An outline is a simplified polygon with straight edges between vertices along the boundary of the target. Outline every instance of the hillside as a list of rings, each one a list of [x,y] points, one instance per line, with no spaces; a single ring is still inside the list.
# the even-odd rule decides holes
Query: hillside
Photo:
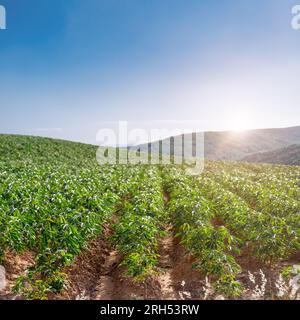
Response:
[[[31,136],[14,135],[0,134],[0,163],[9,161],[10,163],[15,162],[22,164],[26,163],[40,165],[44,165],[48,164],[67,167],[74,169],[79,169],[95,167],[98,168],[98,164],[96,160],[96,152],[99,147],[92,145],[82,143],[50,138]],[[108,148],[102,148],[103,152]],[[112,152],[110,156],[114,156]]]
[[[209,132],[205,133],[205,152],[206,158],[210,159],[239,160],[248,155],[259,152],[264,152],[273,150],[297,143],[300,143],[300,126],[295,127],[278,129],[264,129],[252,130],[244,132]]]
[[[0,134],[0,161],[28,161],[41,164],[51,161],[51,163],[56,162],[56,164],[71,163],[79,165],[83,162],[87,163],[95,158],[96,147],[95,146],[74,142],[49,138],[29,136]]]
[[[270,151],[288,146],[294,144],[300,144],[300,126],[295,127],[278,129],[263,129],[251,130],[243,132],[205,132],[205,158],[213,160],[241,160],[245,157],[254,153]],[[157,152],[159,149],[159,142],[154,142],[152,148]],[[184,140],[188,142],[192,139],[192,135],[186,135]],[[147,151],[147,145],[142,145],[140,150]]]
[[[279,129],[268,129],[252,130],[244,132],[205,132],[205,158],[212,160],[242,160],[250,162],[260,162],[284,164],[299,165],[300,157],[300,126],[296,127]],[[51,157],[51,162],[55,161],[57,164],[68,163],[78,167],[96,165],[95,156],[97,148],[96,146],[56,139],[14,135],[8,135],[0,134],[0,161],[7,159],[18,161],[28,161],[36,163],[46,163]],[[152,145],[153,152],[159,152],[159,143],[155,141]],[[137,147],[144,151],[148,151],[148,145],[144,145]],[[186,135],[185,139],[188,143],[192,139],[191,135]]]
[[[270,163],[275,164],[296,165],[300,166],[300,146],[299,144],[295,144],[290,146],[274,150],[275,151],[264,152],[251,155],[244,158],[243,161],[249,162]]]

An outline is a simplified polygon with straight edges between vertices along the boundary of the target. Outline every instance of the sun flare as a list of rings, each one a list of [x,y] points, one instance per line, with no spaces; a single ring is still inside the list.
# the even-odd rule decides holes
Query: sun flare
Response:
[[[230,131],[235,132],[241,132],[249,130],[253,128],[253,123],[252,119],[250,115],[245,113],[242,114],[234,113],[229,118],[226,125]]]

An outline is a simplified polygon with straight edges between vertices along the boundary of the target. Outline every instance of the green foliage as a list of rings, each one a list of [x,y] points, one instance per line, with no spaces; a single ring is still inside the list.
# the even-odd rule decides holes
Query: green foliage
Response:
[[[55,292],[61,289],[63,284],[62,270],[69,265],[87,244],[89,240],[93,239],[101,233],[103,224],[110,220],[115,204],[118,200],[118,196],[113,192],[116,168],[112,167],[99,167],[92,160],[91,156],[95,151],[94,147],[40,138],[0,136],[0,143],[1,151],[0,162],[0,254],[2,260],[7,250],[21,253],[26,250],[32,251],[36,255],[35,263],[26,274],[17,281],[15,290],[27,297],[35,299],[44,298],[48,292]]]
[[[240,282],[236,281],[234,276],[229,274],[227,274],[222,276],[221,276],[217,282],[215,283],[214,287],[217,293],[218,292],[224,294],[228,297],[239,297],[242,291],[242,286]]]
[[[168,208],[173,217],[174,224],[178,229],[182,242],[197,259],[195,266],[207,274],[217,276],[216,287],[234,296],[240,292],[240,284],[234,279],[241,270],[234,257],[237,252],[249,251],[263,263],[272,266],[281,260],[286,259],[300,249],[300,219],[299,184],[300,170],[296,168],[267,166],[270,172],[265,172],[265,165],[253,165],[237,163],[208,162],[205,173],[198,177],[190,177],[185,175],[184,170],[176,168],[165,168],[163,175],[166,190],[170,191],[171,199]]]
[[[176,166],[99,166],[96,161],[96,147],[82,144],[43,138],[0,135],[0,264],[5,258],[6,251],[21,253],[29,250],[35,257],[35,263],[16,281],[14,291],[29,299],[46,299],[49,292],[56,293],[63,289],[66,276],[64,272],[65,267],[71,264],[92,239],[96,239],[101,233],[105,224],[112,224],[113,234],[110,239],[112,243],[122,255],[122,263],[128,275],[140,280],[157,269],[159,240],[164,234],[164,226],[167,221],[173,225],[181,242],[195,258],[194,267],[214,281],[215,290],[231,297],[237,297],[243,289],[237,279],[241,269],[236,258],[239,253],[249,252],[263,263],[272,266],[300,250],[300,167],[278,166],[207,161],[205,173],[199,176],[187,176],[183,168]],[[166,205],[163,198],[164,191],[168,193],[170,200]]]
[[[284,279],[290,279],[291,276],[293,271],[293,267],[291,266],[287,266],[282,269],[280,274],[281,274]]]
[[[157,263],[158,238],[162,235],[162,224],[165,220],[163,196],[162,193],[162,181],[157,168],[150,168],[128,167],[126,171],[127,178],[131,177],[129,189],[127,191],[131,196],[129,200],[124,200],[122,212],[119,215],[118,221],[113,227],[115,232],[112,241],[116,244],[119,251],[124,255],[124,259],[122,263],[127,269],[128,275],[142,279],[148,274],[152,272]]]

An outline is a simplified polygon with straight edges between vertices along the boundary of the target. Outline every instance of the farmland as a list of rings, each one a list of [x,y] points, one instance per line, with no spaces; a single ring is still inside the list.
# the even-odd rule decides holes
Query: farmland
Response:
[[[85,296],[90,299],[111,298],[109,291],[119,291],[117,298],[192,298],[204,299],[209,288],[216,295],[234,299],[249,298],[249,287],[253,274],[267,276],[268,286],[260,299],[274,298],[276,294],[276,280],[281,272],[289,281],[289,267],[300,263],[300,167],[215,161],[206,161],[204,173],[198,176],[187,176],[182,166],[99,166],[95,160],[96,147],[82,144],[43,138],[0,135],[0,263],[8,272],[8,287],[0,295],[5,296],[15,295],[27,299],[64,299]],[[21,260],[23,267],[16,268]]]

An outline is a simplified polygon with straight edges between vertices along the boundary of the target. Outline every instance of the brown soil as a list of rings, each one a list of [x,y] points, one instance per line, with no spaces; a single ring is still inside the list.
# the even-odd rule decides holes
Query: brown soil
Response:
[[[257,283],[255,284],[261,285],[261,278],[260,271],[262,271],[266,277],[267,281],[265,298],[272,299],[276,298],[274,293],[278,291],[275,284],[278,279],[279,275],[284,267],[294,265],[298,265],[300,262],[300,251],[293,255],[289,259],[280,262],[276,265],[272,267],[263,264],[253,257],[250,251],[244,250],[240,255],[236,257],[236,261],[242,267],[242,272],[238,275],[238,279],[243,285],[246,289],[241,299],[251,299],[249,293],[255,286],[250,282],[248,271],[249,271],[255,276]]]
[[[168,192],[164,191],[163,194],[163,198],[166,205],[170,200],[170,196]]]
[[[179,239],[174,237],[171,227],[167,226],[167,235],[159,242],[159,252],[160,256],[156,273],[139,282],[125,276],[126,270],[121,266],[122,258],[115,249],[107,240],[111,233],[111,229],[107,226],[103,235],[96,240],[90,243],[89,247],[80,254],[72,266],[65,270],[68,277],[64,291],[58,295],[49,295],[49,299],[62,299],[69,300],[80,299],[103,300],[148,299],[164,299],[168,300],[199,299],[203,298],[203,288],[205,280],[199,271],[193,269],[192,266],[195,261],[191,255],[187,254],[183,246],[179,244]],[[299,264],[299,253],[271,270],[259,264],[253,259],[249,260],[248,254],[244,253],[236,258],[243,270],[238,279],[248,288],[254,287],[249,280],[247,269],[252,272],[260,284],[259,270],[262,269],[268,280],[266,291],[267,296],[271,298],[274,291],[274,284],[280,270],[284,265]],[[27,252],[17,256],[10,253],[6,254],[6,262],[4,266],[6,270],[7,286],[5,290],[0,293],[0,300],[20,299],[11,293],[11,289],[16,278],[24,273],[29,266],[34,263],[34,254]],[[240,299],[251,299],[251,293],[248,289]]]
[[[160,252],[159,267],[161,268],[161,272],[157,277],[161,290],[160,295],[156,298],[161,299],[200,299],[203,292],[204,277],[197,271],[192,268],[194,260],[179,243],[179,239],[172,236],[172,230],[168,230],[170,235],[163,239],[160,244]]]
[[[9,252],[7,252],[4,259],[5,263],[3,265],[5,269],[6,277],[6,288],[0,291],[0,300],[7,300],[18,299],[20,298],[12,293],[12,289],[16,279],[21,275],[22,275],[26,272],[27,268],[34,264],[34,254],[30,252],[25,252],[19,255]]]
[[[68,278],[66,288],[62,294],[49,296],[50,299],[81,299],[104,300],[147,299],[195,299],[200,298],[203,282],[203,278],[200,273],[192,269],[192,259],[186,254],[184,249],[172,235],[168,235],[160,241],[159,257],[157,272],[138,282],[126,276],[126,270],[121,266],[122,258],[106,239],[110,235],[111,231],[107,228],[105,234],[100,238],[92,243],[89,248],[78,257],[73,266],[66,271]]]

